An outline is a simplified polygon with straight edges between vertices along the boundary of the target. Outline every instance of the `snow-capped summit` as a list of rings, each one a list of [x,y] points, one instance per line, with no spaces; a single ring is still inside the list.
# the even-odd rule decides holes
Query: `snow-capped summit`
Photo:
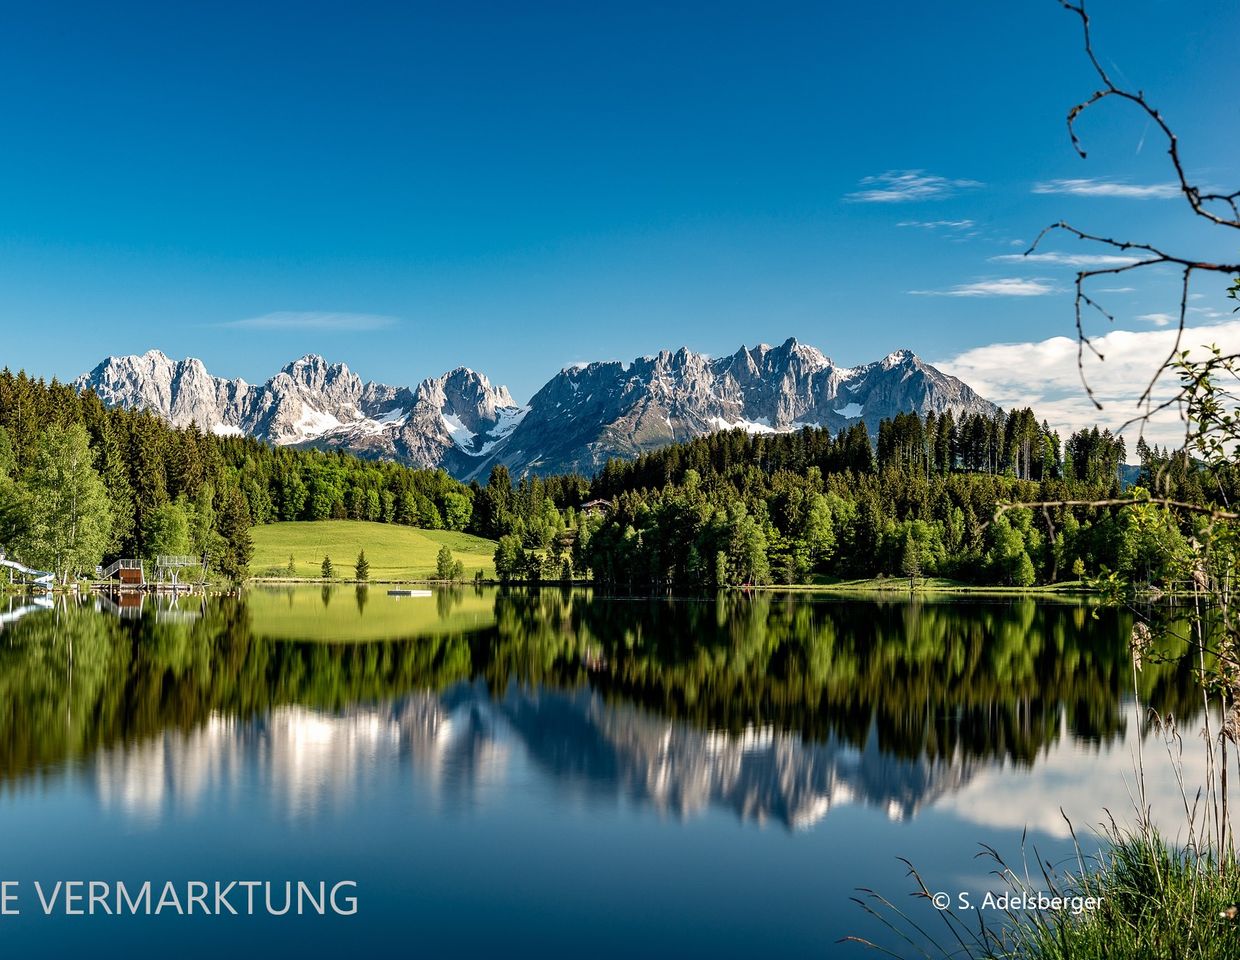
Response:
[[[616,362],[594,363],[562,370],[530,400],[529,411],[503,444],[496,445],[487,461],[479,464],[473,475],[482,476],[493,464],[502,463],[517,475],[528,470],[543,473],[572,470],[591,475],[611,457],[631,457],[666,444],[683,441],[721,429],[739,428],[754,432],[785,432],[815,425],[835,431],[861,420],[873,432],[881,420],[902,412],[993,412],[995,407],[958,380],[930,366],[908,350],[898,350],[881,361],[853,368],[840,367],[818,349],[791,338],[778,346],[760,344],[717,359],[682,348],[636,359],[627,365]]]
[[[881,362],[883,369],[891,369],[919,359],[910,349],[902,348],[894,351],[887,355]]]
[[[425,379],[413,390],[372,386],[373,401],[365,418],[324,433],[313,441],[313,445],[346,450],[364,456],[397,460],[419,466],[441,467],[457,475],[467,475],[476,468],[477,461],[519,422],[520,412],[505,386],[493,386],[486,376],[463,366],[437,377]],[[381,395],[383,391],[394,391],[390,397]]]
[[[174,361],[156,348],[138,356],[109,357],[73,383],[77,389],[91,387],[107,405],[155,411],[177,426],[193,423],[208,431],[235,423],[251,388],[241,380],[225,380],[211,376],[201,361],[195,358]]]
[[[300,357],[259,387],[210,375],[199,359],[172,360],[156,349],[139,356],[110,357],[74,383],[78,389],[93,389],[107,404],[152,410],[179,427],[191,424],[215,433],[252,435],[275,443],[346,450],[364,457],[391,459],[421,467],[441,467],[461,478],[482,477],[499,463],[516,473],[595,472],[611,457],[625,457],[722,429],[740,428],[755,432],[782,432],[812,425],[835,430],[861,421],[873,432],[880,420],[901,412],[993,412],[995,408],[963,383],[923,362],[909,349],[896,350],[879,361],[851,368],[839,366],[817,349],[791,338],[777,346],[758,344],[715,359],[682,347],[623,363],[612,361],[578,364],[562,369],[524,406],[519,407],[505,387],[492,385],[486,376],[463,366],[408,388],[363,381],[346,366],[313,354]]]
[[[486,377],[464,368],[422,382],[416,390],[364,382],[343,363],[331,363],[312,353],[289,363],[261,387],[211,376],[197,358],[175,361],[154,350],[140,356],[110,357],[74,382],[76,389],[93,389],[106,404],[153,411],[177,426],[195,425],[201,429],[223,435],[251,435],[280,445],[313,445],[346,449],[364,456],[385,457],[422,465],[462,469],[471,457],[457,464],[450,455],[452,451],[480,456],[496,430],[510,431],[517,421],[516,406],[505,387],[492,387]],[[469,442],[454,432],[453,423],[468,431]]]

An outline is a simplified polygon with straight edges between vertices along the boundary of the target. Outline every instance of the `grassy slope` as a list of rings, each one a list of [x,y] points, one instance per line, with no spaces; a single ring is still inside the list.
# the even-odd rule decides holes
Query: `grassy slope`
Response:
[[[328,520],[309,522],[284,522],[258,526],[253,529],[254,554],[250,571],[256,576],[285,576],[290,554],[293,558],[297,577],[318,578],[324,555],[332,557],[337,578],[352,578],[354,563],[360,549],[365,549],[372,580],[406,580],[434,577],[436,557],[441,546],[446,544],[464,565],[466,578],[471,578],[479,568],[487,578],[494,576],[493,557],[495,542],[455,531],[425,530],[398,525],[346,520]]]

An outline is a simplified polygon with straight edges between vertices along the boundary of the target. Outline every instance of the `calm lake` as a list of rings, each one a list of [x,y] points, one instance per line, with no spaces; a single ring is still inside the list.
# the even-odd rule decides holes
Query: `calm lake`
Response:
[[[774,594],[703,601],[603,599],[581,591],[438,590],[432,598],[392,597],[377,587],[289,588],[120,609],[97,601],[5,614],[0,647],[0,880],[16,881],[21,914],[0,916],[0,950],[6,956],[244,957],[873,956],[840,937],[884,933],[850,898],[871,886],[933,924],[897,857],[915,862],[935,890],[976,893],[997,888],[979,842],[1019,860],[1022,845],[1057,863],[1072,851],[1061,807],[1084,834],[1108,809],[1130,818],[1137,725],[1128,613],[1110,608],[1026,600],[879,602]],[[269,880],[282,908],[286,882],[356,881],[357,912],[271,916],[182,914],[66,916],[62,901],[46,916],[36,892],[70,880],[154,885]],[[1202,712],[1190,661],[1154,657],[1136,678],[1140,701],[1176,715],[1190,754]],[[1174,826],[1179,798],[1160,738],[1144,742],[1154,811]]]

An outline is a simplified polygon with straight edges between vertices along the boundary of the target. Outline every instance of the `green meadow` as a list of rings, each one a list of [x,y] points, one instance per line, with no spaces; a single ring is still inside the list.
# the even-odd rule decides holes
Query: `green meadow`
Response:
[[[365,549],[372,581],[393,581],[427,579],[435,577],[436,556],[445,544],[463,564],[466,579],[471,579],[479,569],[487,579],[494,576],[493,556],[496,544],[492,541],[456,531],[418,529],[402,525],[346,520],[282,522],[257,526],[252,529],[254,552],[249,569],[254,577],[277,577],[320,578],[322,561],[326,555],[332,559],[336,578],[353,579],[354,564],[360,550]],[[293,573],[288,570],[290,555],[293,560]]]

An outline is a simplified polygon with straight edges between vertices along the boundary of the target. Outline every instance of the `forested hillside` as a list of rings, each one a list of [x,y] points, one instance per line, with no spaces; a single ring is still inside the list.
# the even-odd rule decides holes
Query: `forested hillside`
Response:
[[[1028,410],[963,417],[903,414],[881,424],[875,445],[860,424],[834,435],[814,427],[791,433],[722,432],[607,466],[595,477],[511,478],[505,467],[494,468],[487,483],[464,485],[438,470],[418,470],[343,454],[271,446],[251,439],[208,435],[192,427],[175,430],[153,415],[106,408],[95,394],[5,371],[0,374],[0,545],[23,561],[68,576],[85,574],[110,558],[182,553],[204,556],[212,570],[232,580],[246,577],[251,557],[250,527],[280,520],[354,519],[462,531],[497,540],[496,571],[503,580],[584,579],[619,589],[709,589],[736,584],[801,583],[821,577],[942,576],[978,583],[1024,586],[1110,572],[1141,581],[1158,581],[1191,534],[1161,510],[1012,510],[995,518],[996,504],[1010,502],[1117,497],[1125,441],[1093,428],[1062,439]],[[1182,461],[1139,445],[1146,483],[1171,483],[1182,492],[1201,494],[1199,476]]]
[[[175,430],[152,414],[107,408],[90,390],[82,393],[55,381],[48,383],[6,370],[0,373],[0,545],[27,563],[68,576],[87,574],[99,563],[117,557],[153,557],[159,553],[204,555],[211,569],[234,581],[247,575],[251,554],[250,527],[275,520],[345,518],[380,520],[434,528],[465,529],[473,515],[471,490],[444,474],[361,460],[350,455],[277,448],[251,439],[210,436],[193,427]]]
[[[592,494],[612,500],[613,507],[585,524],[578,553],[599,580],[621,584],[667,583],[690,586],[730,583],[804,582],[813,577],[944,576],[977,583],[1023,586],[1108,570],[1129,570],[1143,559],[1134,554],[1124,518],[1085,510],[1044,516],[1018,509],[994,519],[996,503],[1060,498],[1083,499],[1118,495],[1118,468],[1126,456],[1123,440],[1097,429],[1074,434],[1064,443],[1027,409],[993,417],[942,418],[901,415],[881,425],[875,450],[863,428],[854,427],[834,437],[815,429],[783,435],[724,433],[653,453],[630,463],[611,462],[594,482]]]

